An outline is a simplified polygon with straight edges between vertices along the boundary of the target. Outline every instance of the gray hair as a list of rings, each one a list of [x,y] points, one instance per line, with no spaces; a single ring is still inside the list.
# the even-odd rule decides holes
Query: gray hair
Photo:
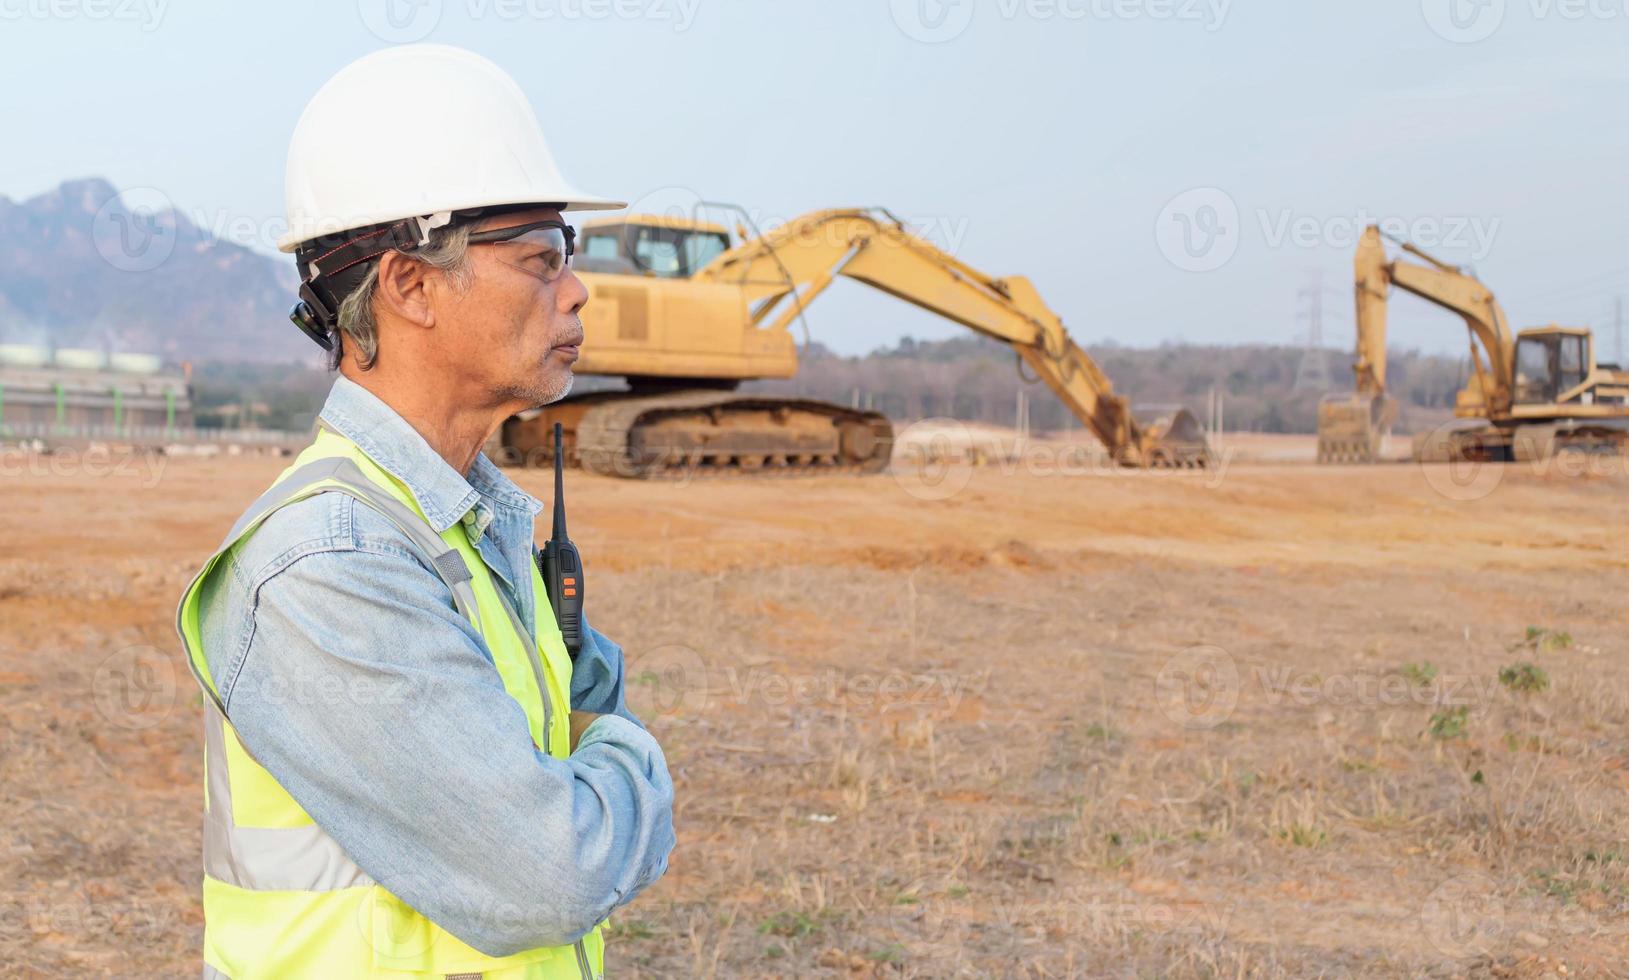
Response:
[[[345,345],[354,343],[358,366],[364,370],[371,368],[378,354],[378,336],[373,304],[378,283],[379,261],[374,261],[362,280],[341,302],[338,315],[339,334],[332,355],[332,367],[338,368]],[[431,232],[429,244],[413,251],[395,250],[399,253],[442,270],[456,289],[466,289],[470,283],[467,257],[469,238],[473,225],[467,222],[455,226],[438,228]]]

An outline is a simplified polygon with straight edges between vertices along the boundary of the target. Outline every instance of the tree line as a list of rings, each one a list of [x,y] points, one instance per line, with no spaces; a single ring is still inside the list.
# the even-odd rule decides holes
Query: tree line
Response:
[[[940,416],[1006,426],[1015,424],[1019,391],[1027,392],[1031,429],[1052,431],[1080,427],[1066,408],[1004,344],[980,336],[933,341],[909,339],[863,356],[842,356],[814,343],[802,353],[798,375],[792,379],[751,382],[746,389],[868,407],[902,421]],[[1205,421],[1212,390],[1223,397],[1226,429],[1281,433],[1315,433],[1317,406],[1324,393],[1351,391],[1354,383],[1350,352],[1277,346],[1214,346],[1173,344],[1144,349],[1097,343],[1086,348],[1122,396],[1129,398],[1135,408],[1183,404]],[[1455,394],[1464,385],[1467,367],[1461,358],[1397,350],[1388,355],[1388,386],[1400,405],[1398,432],[1432,427],[1450,416]]]

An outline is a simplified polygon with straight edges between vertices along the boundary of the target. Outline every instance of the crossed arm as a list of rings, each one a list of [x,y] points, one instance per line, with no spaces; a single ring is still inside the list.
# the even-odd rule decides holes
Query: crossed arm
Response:
[[[573,942],[663,874],[673,844],[673,789],[661,748],[626,708],[621,650],[591,628],[573,671],[572,709],[597,714],[567,759],[554,759],[532,747],[524,711],[505,691],[478,634],[454,609],[446,586],[402,542],[359,534],[340,544],[329,541],[291,547],[251,573],[232,556],[204,594],[204,629],[210,667],[234,727],[251,753],[370,877],[449,932],[490,956]]]

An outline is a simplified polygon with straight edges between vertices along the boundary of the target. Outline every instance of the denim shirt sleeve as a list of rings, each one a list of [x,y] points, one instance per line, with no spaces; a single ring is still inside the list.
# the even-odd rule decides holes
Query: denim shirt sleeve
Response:
[[[620,646],[585,622],[585,641],[575,660],[573,669],[572,698],[572,709],[618,716],[640,727],[645,727],[628,707],[625,698],[625,667],[623,653]]]
[[[571,943],[662,875],[673,844],[673,788],[659,744],[625,710],[620,649],[593,631],[582,655],[588,669],[573,684],[573,703],[615,715],[595,721],[568,760],[553,759],[532,746],[523,709],[506,692],[478,633],[455,610],[450,592],[389,522],[346,495],[323,494],[282,509],[220,564],[202,594],[205,654],[232,723],[245,747],[370,877],[449,932],[490,956]]]

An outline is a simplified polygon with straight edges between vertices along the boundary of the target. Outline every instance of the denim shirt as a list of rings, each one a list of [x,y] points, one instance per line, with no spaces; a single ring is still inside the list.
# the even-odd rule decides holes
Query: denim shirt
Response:
[[[506,692],[481,636],[456,610],[449,589],[391,521],[346,494],[324,493],[284,507],[219,562],[200,594],[203,643],[212,677],[241,742],[366,874],[447,931],[489,956],[572,943],[662,875],[675,840],[672,821],[673,788],[661,748],[625,706],[621,649],[591,627],[573,668],[571,707],[606,715],[589,726],[569,759],[553,759],[533,746],[523,710]],[[334,384],[320,418],[407,486],[438,533],[461,520],[494,579],[529,625],[535,612],[530,577],[534,518],[543,505],[520,489],[482,454],[465,477],[448,465],[405,420],[370,392],[341,376]]]

